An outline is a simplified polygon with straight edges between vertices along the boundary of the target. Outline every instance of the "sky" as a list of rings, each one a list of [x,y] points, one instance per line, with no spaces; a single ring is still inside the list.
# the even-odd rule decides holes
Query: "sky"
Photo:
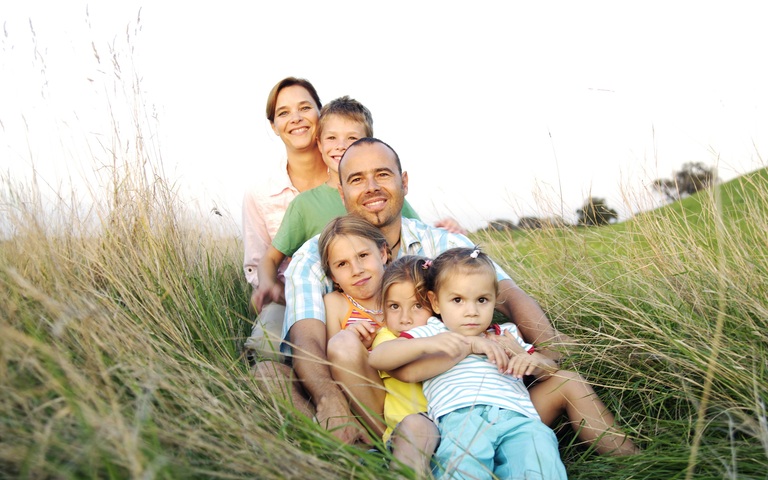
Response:
[[[307,78],[315,85],[323,103],[346,94],[364,103],[373,113],[375,135],[395,147],[410,178],[409,201],[427,222],[450,215],[473,231],[494,219],[560,215],[571,221],[588,196],[604,198],[623,218],[655,204],[650,186],[655,178],[669,178],[687,162],[702,162],[716,169],[723,180],[766,166],[768,138],[768,84],[763,23],[768,9],[759,2],[586,1],[510,2],[407,1],[182,2],[170,1],[58,2],[34,1],[0,3],[0,21],[3,25],[0,70],[0,170],[16,178],[35,177],[52,190],[87,180],[110,160],[104,153],[114,141],[113,117],[131,118],[137,111],[148,124],[141,136],[185,201],[207,214],[215,206],[238,230],[242,193],[257,181],[264,166],[277,164],[285,151],[263,115],[267,94],[276,82],[289,75]],[[122,142],[136,132],[120,127]]]

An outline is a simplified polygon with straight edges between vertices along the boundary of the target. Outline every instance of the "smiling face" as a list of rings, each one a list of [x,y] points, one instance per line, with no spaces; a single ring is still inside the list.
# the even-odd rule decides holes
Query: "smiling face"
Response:
[[[295,150],[304,150],[316,147],[315,135],[319,113],[318,107],[310,93],[303,87],[299,85],[292,85],[281,90],[277,96],[274,120],[272,124],[273,131],[280,136],[288,149]]]
[[[385,265],[387,261],[387,252],[385,248],[379,248],[373,240],[353,235],[340,235],[330,242],[328,250],[328,261],[332,280],[339,285],[343,292],[360,301],[375,299],[379,292]]]
[[[347,212],[360,216],[379,228],[385,227],[399,222],[408,182],[407,173],[400,173],[394,152],[382,143],[358,143],[348,149],[340,166],[341,192]]]
[[[325,118],[323,127],[318,139],[318,143],[323,159],[325,163],[331,171],[331,179],[338,183],[338,164],[347,148],[355,141],[366,136],[366,130],[364,125],[357,121],[339,115],[331,114]]]
[[[447,277],[443,280],[437,293],[432,291],[428,292],[429,299],[436,314],[440,314],[443,322],[449,330],[468,336],[480,335],[487,330],[491,323],[496,303],[496,281],[493,275],[483,271],[476,272],[457,272]]]
[[[406,331],[416,327],[426,325],[428,319],[433,315],[428,305],[424,305],[417,299],[416,288],[413,282],[409,281],[404,281],[391,284],[385,293],[383,312],[387,328],[397,337],[402,331]]]

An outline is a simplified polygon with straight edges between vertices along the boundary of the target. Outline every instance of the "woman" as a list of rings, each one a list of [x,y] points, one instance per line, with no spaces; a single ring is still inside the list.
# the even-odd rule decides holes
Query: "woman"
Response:
[[[322,105],[314,86],[307,80],[288,76],[276,84],[271,90],[267,100],[266,115],[275,134],[279,136],[285,145],[286,156],[272,175],[264,175],[265,180],[244,194],[242,214],[244,253],[244,271],[246,278],[253,288],[251,299],[251,306],[259,286],[257,268],[281,222],[288,205],[299,193],[321,185],[328,179],[327,169],[317,145],[315,136],[320,109]],[[283,293],[281,288],[271,294],[273,301],[262,308],[254,325],[251,335],[245,342],[245,349],[250,362],[256,353],[266,359],[282,360],[279,350],[285,308],[282,299]],[[289,259],[285,260],[280,268],[281,282],[278,287],[282,287],[282,274]]]

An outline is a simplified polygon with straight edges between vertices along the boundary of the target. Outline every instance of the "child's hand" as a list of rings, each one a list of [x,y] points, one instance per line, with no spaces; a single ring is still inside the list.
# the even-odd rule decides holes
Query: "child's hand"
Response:
[[[517,354],[511,357],[505,373],[512,375],[514,377],[519,379],[526,375],[533,375],[536,368],[535,362],[531,355],[524,353]]]
[[[375,327],[368,322],[357,322],[347,326],[345,329],[356,333],[366,349],[370,349],[377,332],[379,328]]]
[[[509,357],[506,351],[505,346],[498,342],[480,336],[478,337],[467,337],[471,342],[471,354],[484,355],[488,358],[488,361],[497,365],[499,372],[503,372],[507,367],[509,361]]]
[[[532,354],[524,353],[515,355],[511,358],[505,373],[509,374],[517,378],[521,378],[527,375],[532,375],[539,376],[543,374],[551,374],[557,371],[557,368],[552,360],[544,356],[537,352]]]
[[[526,351],[516,338],[514,334],[509,330],[504,330],[500,336],[493,333],[486,333],[486,338],[487,338],[500,344],[506,349],[509,357],[522,353],[526,353]]]
[[[446,332],[424,339],[426,346],[424,354],[434,354],[441,353],[453,358],[463,358],[471,353],[471,345],[468,337],[454,332]]]

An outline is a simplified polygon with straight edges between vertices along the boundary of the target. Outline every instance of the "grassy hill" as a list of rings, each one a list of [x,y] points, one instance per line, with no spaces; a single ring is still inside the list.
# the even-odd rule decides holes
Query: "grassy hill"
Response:
[[[380,460],[357,447],[341,445],[279,397],[263,391],[238,355],[248,328],[247,303],[249,292],[241,273],[241,248],[236,238],[222,240],[196,226],[160,176],[146,176],[130,170],[115,177],[87,222],[62,200],[52,217],[34,192],[3,178],[2,203],[15,235],[0,244],[0,477],[18,478],[394,478]],[[578,445],[566,427],[558,430],[570,478],[765,478],[768,470],[768,424],[766,418],[768,356],[766,274],[768,270],[768,174],[763,169],[679,202],[610,227],[474,235],[532,296],[539,300],[558,328],[574,338],[565,367],[579,371],[594,384],[624,430],[643,448],[643,454],[628,458],[600,457]],[[99,229],[90,228],[95,216]]]
[[[602,387],[600,394],[613,400],[609,406],[620,412],[622,425],[635,431],[646,452],[610,474],[622,478],[681,478],[690,464],[693,478],[765,478],[768,429],[765,422],[768,311],[767,292],[768,171],[763,169],[616,225],[596,228],[580,228],[480,235],[476,241],[488,244],[510,267],[519,283],[539,301],[559,328],[579,340],[569,365]],[[595,478],[604,459],[573,457],[568,470],[572,478]]]

